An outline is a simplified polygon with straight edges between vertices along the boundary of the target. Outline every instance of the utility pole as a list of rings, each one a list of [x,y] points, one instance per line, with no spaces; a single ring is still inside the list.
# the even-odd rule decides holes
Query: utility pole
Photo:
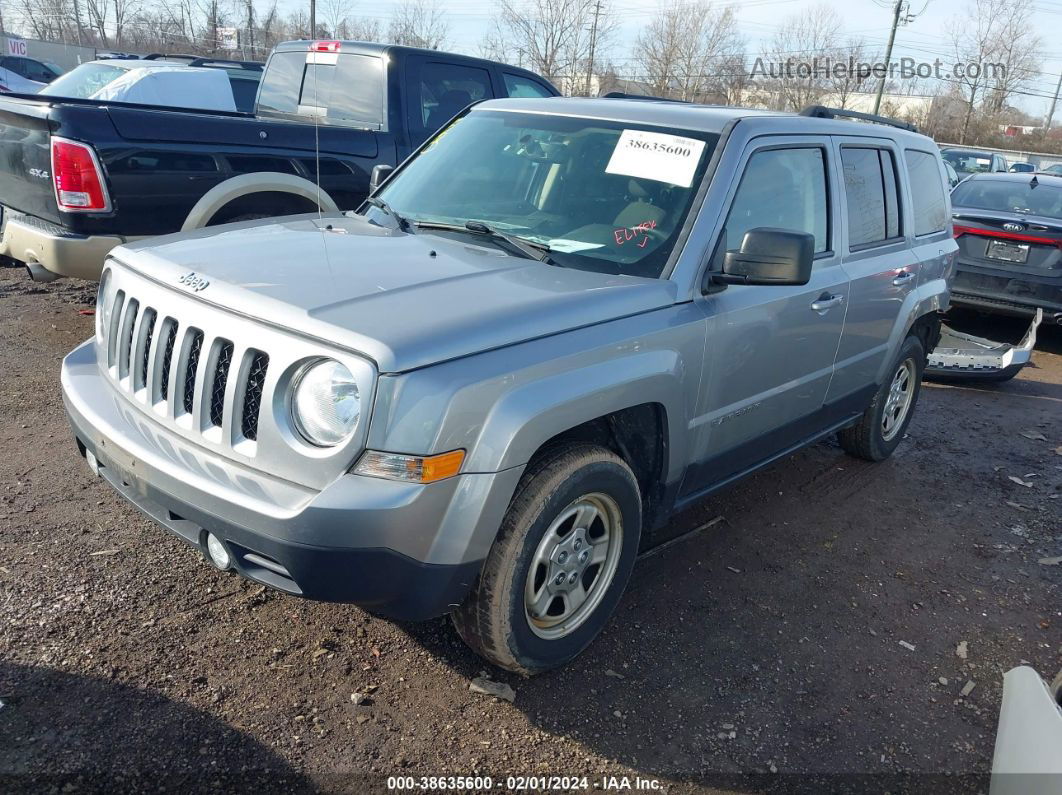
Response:
[[[309,38],[312,39],[316,38],[316,0],[310,0],[310,34]]]
[[[593,71],[598,22],[602,7],[600,0],[596,0],[594,7],[594,14],[591,29],[586,84],[586,95],[590,95]]]
[[[1062,91],[1062,74],[1060,74],[1059,81],[1056,87],[1056,90],[1052,99],[1046,119],[1044,133],[1045,139],[1047,134],[1050,130],[1059,96]]]
[[[247,0],[247,28],[250,56],[249,60],[253,60],[255,51],[254,38],[254,13],[253,0]],[[247,59],[246,54],[244,59]]]
[[[880,107],[890,64],[896,32],[900,21],[903,4],[905,0],[896,0],[894,11],[894,17],[888,41],[884,60],[885,72],[882,76],[877,91],[873,109],[873,114],[878,114]]]

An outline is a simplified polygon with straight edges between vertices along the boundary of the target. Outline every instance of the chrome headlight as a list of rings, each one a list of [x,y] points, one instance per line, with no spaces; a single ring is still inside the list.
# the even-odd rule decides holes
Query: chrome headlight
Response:
[[[320,360],[304,368],[297,377],[292,390],[291,407],[292,419],[297,430],[309,443],[322,447],[336,446],[348,438],[357,427],[361,412],[361,398],[359,388],[353,375],[347,367],[334,360]]]

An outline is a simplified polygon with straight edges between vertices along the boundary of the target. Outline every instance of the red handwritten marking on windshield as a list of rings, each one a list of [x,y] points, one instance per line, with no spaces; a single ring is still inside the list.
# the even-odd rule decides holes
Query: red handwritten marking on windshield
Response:
[[[644,248],[649,240],[648,233],[651,230],[656,228],[656,220],[648,220],[633,227],[625,227],[614,229],[614,238],[617,245],[623,245],[627,242],[636,241],[636,246],[640,248]]]

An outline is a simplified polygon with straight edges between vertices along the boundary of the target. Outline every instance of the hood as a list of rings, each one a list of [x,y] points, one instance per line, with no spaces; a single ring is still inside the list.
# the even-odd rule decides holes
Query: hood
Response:
[[[110,255],[133,269],[175,289],[192,290],[177,280],[193,271],[207,282],[191,280],[195,298],[352,350],[373,360],[381,372],[398,372],[667,306],[676,301],[675,285],[667,280],[600,274],[553,266],[511,255],[491,243],[427,233],[409,234],[371,224],[359,216],[300,217],[277,222],[253,222],[168,236],[117,248]]]

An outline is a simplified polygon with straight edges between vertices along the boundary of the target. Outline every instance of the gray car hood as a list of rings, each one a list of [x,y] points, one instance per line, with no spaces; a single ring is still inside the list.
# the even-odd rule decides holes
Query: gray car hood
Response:
[[[372,224],[359,217],[314,215],[267,223],[259,221],[168,236],[116,248],[111,256],[135,270],[173,288],[193,291],[177,280],[193,271],[208,283],[193,293],[200,300],[344,347],[372,359],[381,372],[398,372],[671,305],[677,300],[675,286],[671,281],[601,274],[557,267],[514,256],[490,243],[424,233],[407,234]]]

